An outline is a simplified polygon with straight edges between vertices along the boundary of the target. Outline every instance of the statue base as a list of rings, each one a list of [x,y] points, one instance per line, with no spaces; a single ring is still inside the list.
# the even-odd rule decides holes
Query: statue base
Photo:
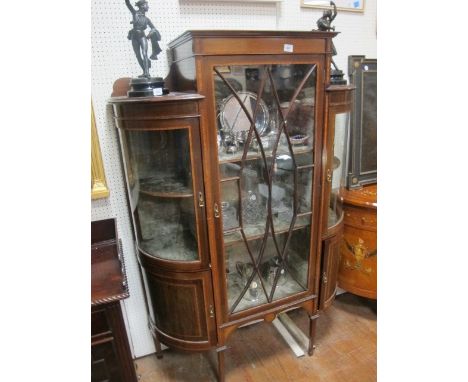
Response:
[[[331,70],[330,79],[330,83],[334,85],[346,85],[348,80],[344,79],[344,74],[342,70],[338,69],[333,69]]]
[[[141,78],[132,78],[130,82],[131,89],[127,93],[127,97],[147,97],[160,95],[164,95],[169,93],[169,89],[164,88],[164,82],[163,78],[159,77],[153,77],[149,78],[143,77]]]

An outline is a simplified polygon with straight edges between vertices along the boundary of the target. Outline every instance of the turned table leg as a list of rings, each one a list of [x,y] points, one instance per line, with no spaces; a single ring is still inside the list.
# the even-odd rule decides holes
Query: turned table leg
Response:
[[[226,345],[222,347],[216,349],[218,358],[218,382],[224,382],[225,380],[225,357],[224,353],[226,349]]]
[[[316,321],[319,316],[317,313],[316,315],[310,316],[309,317],[309,340],[308,355],[311,356],[313,355],[315,347],[314,343],[316,331]]]

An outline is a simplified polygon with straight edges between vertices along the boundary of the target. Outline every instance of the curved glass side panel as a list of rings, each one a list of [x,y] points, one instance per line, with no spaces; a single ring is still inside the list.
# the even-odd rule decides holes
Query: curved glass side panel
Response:
[[[126,169],[131,198],[131,208],[133,212],[139,248],[151,256],[174,261],[194,261],[199,258],[198,253],[195,209],[194,204],[196,199],[193,190],[192,171],[190,145],[190,134],[187,128],[180,129],[149,131],[126,131],[121,134],[125,156]]]
[[[343,211],[342,191],[343,191],[346,185],[346,174],[347,152],[348,131],[350,120],[350,116],[349,112],[335,114],[335,129],[333,150],[332,175],[332,183],[330,199],[330,203],[328,217],[328,227],[334,226],[341,218]]]
[[[306,291],[308,287],[308,269],[310,250],[314,166],[315,104],[317,67],[313,64],[289,64],[285,65],[240,65],[213,68],[218,130],[218,157],[220,181],[222,220],[228,304],[228,313],[235,313]]]

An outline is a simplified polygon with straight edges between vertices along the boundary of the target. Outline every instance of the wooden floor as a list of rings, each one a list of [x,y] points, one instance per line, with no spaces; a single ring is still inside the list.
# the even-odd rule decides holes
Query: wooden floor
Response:
[[[307,356],[296,358],[290,348],[271,324],[262,323],[239,329],[230,337],[226,354],[226,382],[280,382],[284,381],[305,382],[319,381],[334,382],[365,382],[376,381],[376,350],[377,316],[375,302],[346,293],[337,297],[333,305],[326,311],[321,313],[317,323],[316,349],[312,357]],[[159,360],[153,355],[141,358],[136,361],[140,382],[160,382],[191,381],[195,382],[216,381],[216,356],[215,351],[204,353],[185,353],[169,349],[163,352],[164,358]],[[298,310],[287,314],[306,333],[308,319],[304,311]]]

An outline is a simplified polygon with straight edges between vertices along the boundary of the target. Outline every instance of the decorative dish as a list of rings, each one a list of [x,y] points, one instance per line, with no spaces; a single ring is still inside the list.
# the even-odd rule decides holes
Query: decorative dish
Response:
[[[224,132],[236,135],[245,134],[249,131],[251,124],[248,117],[242,107],[237,98],[232,94],[222,101],[220,105],[220,121],[223,132]],[[263,100],[259,100],[255,93],[244,91],[239,91],[237,94],[245,108],[251,117],[253,116],[258,101],[259,103],[259,107],[256,118],[256,127],[259,134],[264,135],[267,131],[270,118],[267,106]]]
[[[308,135],[297,134],[289,137],[292,145],[302,145],[306,144],[308,137]]]

